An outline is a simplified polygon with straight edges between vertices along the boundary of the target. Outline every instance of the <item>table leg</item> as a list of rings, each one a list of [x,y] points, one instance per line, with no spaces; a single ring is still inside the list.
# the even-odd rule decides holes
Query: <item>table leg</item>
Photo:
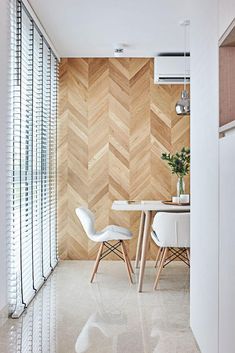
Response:
[[[141,256],[141,249],[144,228],[145,214],[145,212],[143,211],[141,212],[141,216],[139,230],[137,245],[136,255],[135,266],[137,268],[139,267],[139,263]]]
[[[138,291],[141,292],[142,290],[143,280],[145,267],[146,261],[147,248],[148,246],[150,225],[151,219],[151,211],[145,211],[144,233],[143,235],[142,246],[141,260],[139,278]]]

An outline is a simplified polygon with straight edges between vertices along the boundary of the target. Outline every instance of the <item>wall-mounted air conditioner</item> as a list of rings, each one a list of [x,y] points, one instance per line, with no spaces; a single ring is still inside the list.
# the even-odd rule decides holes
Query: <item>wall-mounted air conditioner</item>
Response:
[[[184,82],[185,70],[186,66],[186,82],[189,83],[190,79],[190,57],[188,54],[185,58],[182,54],[168,54],[155,57],[154,62],[154,84],[181,84]]]

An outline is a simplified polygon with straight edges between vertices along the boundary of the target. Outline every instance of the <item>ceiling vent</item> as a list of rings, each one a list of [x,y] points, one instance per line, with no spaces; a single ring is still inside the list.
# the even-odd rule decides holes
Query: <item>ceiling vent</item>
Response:
[[[186,73],[186,83],[190,83],[190,55],[188,52],[185,57],[183,53],[168,53],[164,54],[161,54],[154,58],[154,84],[183,84],[185,75]]]

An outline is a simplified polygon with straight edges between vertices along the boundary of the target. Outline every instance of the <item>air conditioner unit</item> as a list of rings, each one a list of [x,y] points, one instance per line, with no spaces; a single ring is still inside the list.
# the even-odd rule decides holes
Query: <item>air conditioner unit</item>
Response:
[[[190,79],[190,56],[174,55],[162,55],[154,58],[154,84],[181,84],[184,82],[185,70],[185,65],[186,67],[186,82],[189,83]],[[186,65],[185,64],[186,61]]]

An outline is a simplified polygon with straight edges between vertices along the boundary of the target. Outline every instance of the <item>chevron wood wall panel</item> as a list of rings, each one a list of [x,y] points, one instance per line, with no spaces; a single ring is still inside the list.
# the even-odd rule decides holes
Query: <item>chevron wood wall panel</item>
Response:
[[[130,244],[130,254],[134,258],[140,214],[135,212],[131,213],[112,211],[111,206],[113,199],[167,199],[175,192],[176,178],[172,177],[167,166],[161,159],[162,152],[172,152],[178,150],[184,145],[189,145],[189,118],[180,118],[175,114],[174,107],[182,89],[181,85],[153,85],[153,59],[145,58],[70,58],[61,60],[60,71],[59,118],[58,131],[58,208],[59,252],[60,257],[64,259],[94,259],[97,251],[96,244],[88,240],[82,229],[74,211],[79,205],[83,205],[93,210],[96,215],[96,225],[99,230],[109,223],[119,224],[129,228],[134,232],[134,237]],[[156,247],[151,245],[150,257],[155,257]],[[189,189],[189,180],[186,185]]]

